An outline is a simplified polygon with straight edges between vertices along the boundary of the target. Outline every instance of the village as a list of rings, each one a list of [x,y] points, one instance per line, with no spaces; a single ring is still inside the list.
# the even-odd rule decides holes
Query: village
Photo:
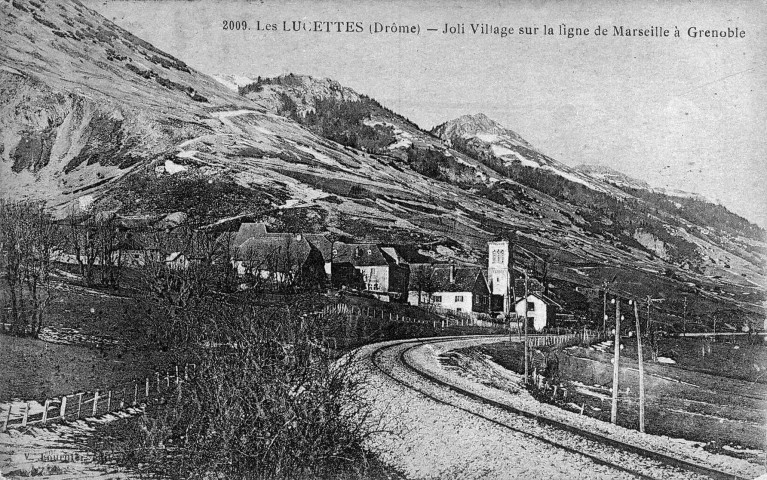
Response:
[[[266,224],[242,222],[236,230],[215,234],[176,227],[165,229],[160,237],[154,232],[138,231],[134,233],[123,227],[122,240],[113,242],[107,259],[103,254],[89,261],[87,251],[77,242],[68,242],[66,248],[54,252],[51,260],[75,265],[81,263],[96,265],[111,263],[113,268],[143,268],[149,263],[160,264],[172,269],[186,269],[195,264],[222,262],[230,263],[239,280],[241,289],[255,288],[264,291],[296,293],[331,289],[338,292],[366,296],[386,303],[405,303],[445,315],[506,325],[518,330],[525,329],[522,319],[526,317],[529,331],[540,332],[553,327],[573,327],[576,317],[564,311],[562,304],[543,293],[541,282],[529,276],[525,270],[511,264],[509,240],[490,241],[487,245],[488,262],[486,266],[440,261],[419,252],[416,245],[340,241],[329,233],[303,233],[269,232]],[[69,225],[73,230],[84,231],[95,226],[82,223]]]

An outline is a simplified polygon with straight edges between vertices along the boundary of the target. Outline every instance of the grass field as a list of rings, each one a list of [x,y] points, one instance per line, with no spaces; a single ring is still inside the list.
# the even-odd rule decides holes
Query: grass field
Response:
[[[109,387],[141,378],[155,371],[164,369],[172,355],[149,347],[143,327],[144,303],[140,297],[131,297],[126,291],[114,292],[107,289],[86,288],[80,285],[79,279],[60,272],[54,277],[52,298],[44,320],[44,326],[73,328],[84,334],[118,340],[121,346],[73,345],[55,344],[34,339],[0,335],[0,402],[15,398],[27,400],[43,400],[48,397]],[[5,281],[0,283],[0,305],[7,306]],[[0,310],[6,316],[8,308]]]
[[[99,349],[70,345],[51,344],[39,340],[0,335],[0,401],[7,401],[16,398],[27,400],[43,400],[47,397],[106,388],[141,379],[155,371],[164,369],[170,360],[167,353],[138,350],[128,350],[123,347],[114,347]]]
[[[716,340],[699,337],[675,337],[662,338],[658,340],[659,356],[670,358],[677,362],[673,367],[752,382],[767,383],[767,343],[759,336],[734,336],[732,337],[720,337]],[[635,338],[624,339],[625,348],[622,353],[633,360],[637,358]],[[646,347],[643,351],[643,357],[648,360],[651,353]]]

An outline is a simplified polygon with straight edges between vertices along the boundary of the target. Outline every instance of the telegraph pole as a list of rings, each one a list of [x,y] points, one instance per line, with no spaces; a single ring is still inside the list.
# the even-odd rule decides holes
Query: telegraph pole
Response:
[[[651,322],[650,317],[651,298],[649,294],[647,297],[647,319],[646,323],[649,336],[651,352],[652,360],[656,362],[656,355],[654,341],[655,341],[654,326]]]
[[[528,320],[527,316],[528,312],[528,275],[526,270],[524,270],[524,277],[525,295],[523,300],[525,305],[524,310],[524,316],[523,320],[524,324],[524,373],[525,383],[527,384],[529,380],[528,339]]]
[[[513,310],[511,304],[516,301],[515,274],[514,270],[515,264],[515,246],[516,234],[513,234],[510,243],[509,247],[510,251],[510,272],[509,281],[510,285],[511,297],[509,309],[509,313]],[[508,285],[507,287],[507,295],[508,293]]]
[[[603,330],[606,335],[607,310],[607,283],[605,280],[603,283]]]
[[[683,321],[683,331],[685,337],[686,335],[686,322],[687,302],[687,296],[685,296],[684,299]]]
[[[650,335],[651,346],[652,356],[653,361],[657,361],[657,336],[655,330],[655,326],[650,317],[651,305],[655,302],[661,302],[665,299],[659,298],[654,300],[649,294],[646,298],[647,304],[647,329]]]
[[[640,320],[638,312],[638,302],[634,298],[633,303],[636,326],[637,348],[638,357],[639,379],[639,429],[643,434],[645,431],[645,399],[644,376],[642,350],[642,338],[640,328]]]
[[[611,415],[611,423],[616,424],[617,420],[618,385],[619,383],[619,369],[620,347],[620,298],[615,297],[614,301],[616,306],[614,351],[614,364],[613,373],[612,392]]]

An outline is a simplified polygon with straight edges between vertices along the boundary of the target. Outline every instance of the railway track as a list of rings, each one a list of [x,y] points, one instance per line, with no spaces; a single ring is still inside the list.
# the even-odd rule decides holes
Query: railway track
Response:
[[[507,429],[546,446],[580,456],[598,465],[638,478],[652,479],[693,478],[705,478],[746,480],[746,478],[617,440],[594,432],[586,430],[491,399],[441,379],[425,370],[409,359],[413,351],[425,345],[462,341],[460,337],[409,340],[377,347],[370,356],[374,368],[401,385],[422,395],[439,404],[453,408],[501,428]]]

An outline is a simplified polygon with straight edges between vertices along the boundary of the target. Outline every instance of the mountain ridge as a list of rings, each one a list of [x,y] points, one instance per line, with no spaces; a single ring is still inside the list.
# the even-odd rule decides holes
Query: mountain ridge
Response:
[[[627,294],[643,296],[665,288],[667,314],[672,320],[681,307],[686,288],[696,293],[698,315],[712,315],[733,307],[745,315],[761,314],[765,272],[764,233],[730,213],[689,199],[668,199],[661,194],[627,191],[574,170],[532,148],[525,140],[485,116],[466,118],[461,123],[428,132],[379,103],[333,81],[286,75],[279,79],[263,79],[250,89],[239,85],[236,92],[139,39],[77,3],[61,0],[41,5],[28,0],[0,3],[11,14],[0,18],[0,31],[10,46],[0,52],[0,174],[3,196],[44,200],[64,215],[72,208],[112,211],[124,216],[156,216],[182,211],[214,221],[245,218],[264,220],[277,230],[330,231],[360,240],[420,245],[434,258],[486,265],[486,241],[499,236],[512,238],[531,253],[520,253],[519,262],[535,274],[544,260],[550,264],[550,275],[562,288],[593,287],[607,277],[620,276]]]

